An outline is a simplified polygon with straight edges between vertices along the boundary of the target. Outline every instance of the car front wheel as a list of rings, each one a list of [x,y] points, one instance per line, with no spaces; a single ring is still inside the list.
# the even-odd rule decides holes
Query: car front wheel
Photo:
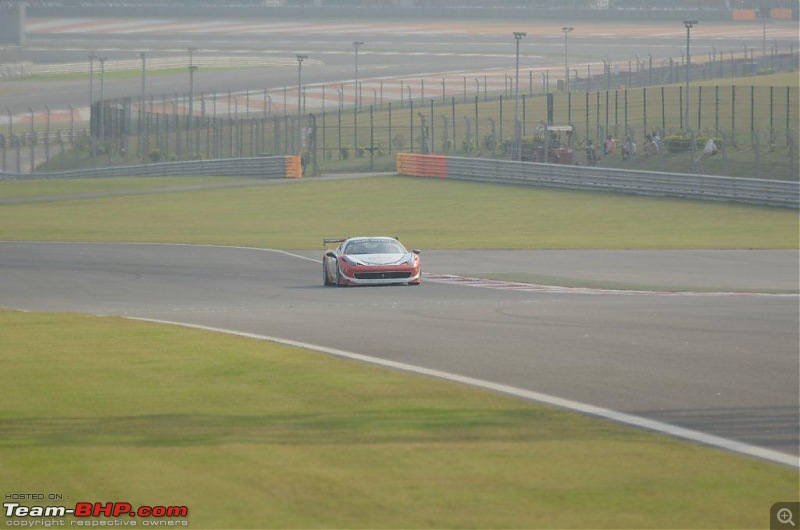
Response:
[[[334,283],[329,280],[328,274],[328,270],[327,265],[325,261],[323,261],[322,266],[323,281],[323,285],[327,287],[332,285]]]

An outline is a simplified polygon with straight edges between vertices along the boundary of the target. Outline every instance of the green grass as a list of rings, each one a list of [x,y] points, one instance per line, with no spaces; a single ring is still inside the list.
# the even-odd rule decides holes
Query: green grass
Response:
[[[402,374],[280,345],[211,333],[113,318],[0,311],[0,384],[7,399],[0,415],[0,470],[8,491],[64,493],[74,502],[126,501],[136,505],[187,505],[192,528],[455,528],[617,527],[622,528],[747,528],[764,526],[772,502],[797,498],[797,470],[453,384]],[[400,235],[409,245],[431,248],[798,248],[796,210],[397,177],[379,177],[344,181],[301,181],[279,186],[0,205],[0,240],[57,240],[209,243],[293,249],[318,248],[324,236],[382,232]],[[111,179],[37,182],[0,181],[0,197],[137,189],[176,184],[173,179]],[[178,179],[178,184],[217,183],[218,179]]]
[[[797,470],[457,385],[389,371],[284,346],[248,339],[113,318],[0,311],[0,347],[4,368],[0,373],[5,398],[0,420],[0,469],[7,492],[58,492],[70,497],[67,503],[123,501],[138,505],[187,505],[192,528],[565,528],[751,528],[764,526],[772,502],[797,499]]]
[[[0,204],[0,240],[112,241],[214,244],[293,249],[319,248],[323,237],[378,233],[398,235],[411,246],[432,249],[743,249],[798,249],[797,210],[660,198],[648,198],[609,194],[398,177],[377,177],[344,181],[303,181],[284,186],[213,190],[27,204]],[[0,197],[6,184],[0,181]]]

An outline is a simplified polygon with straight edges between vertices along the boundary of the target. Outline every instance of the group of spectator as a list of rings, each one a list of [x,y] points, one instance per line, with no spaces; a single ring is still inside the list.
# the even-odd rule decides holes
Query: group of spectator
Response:
[[[661,139],[657,131],[653,131],[653,133],[645,135],[645,141],[643,147],[644,156],[654,156],[659,154],[662,148]],[[636,156],[638,147],[633,138],[629,136],[622,145],[619,150],[622,158],[626,160]],[[602,152],[603,156],[610,156],[616,154],[618,149],[617,145],[617,141],[612,135],[608,135],[605,140],[602,146]],[[594,166],[598,159],[597,151],[592,140],[588,140],[586,148],[587,161],[589,165]]]

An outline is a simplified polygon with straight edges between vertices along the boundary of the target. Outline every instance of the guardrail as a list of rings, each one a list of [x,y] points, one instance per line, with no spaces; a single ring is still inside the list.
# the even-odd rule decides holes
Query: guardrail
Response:
[[[73,178],[102,178],[168,176],[207,176],[269,178],[302,178],[302,168],[300,155],[293,156],[240,158],[160,163],[144,165],[75,170],[71,171],[26,174],[6,173],[0,172],[0,180],[68,179]]]
[[[800,208],[800,183],[796,182],[626,170],[484,159],[475,159],[401,153],[398,157],[398,173],[412,176],[446,178],[460,180],[531,185],[593,191],[605,191],[655,196],[668,196],[695,199],[729,201],[783,207]]]
[[[41,145],[67,143],[74,143],[78,138],[89,135],[90,129],[86,128],[76,129],[61,129],[52,131],[16,132],[10,137],[3,133],[0,133],[0,149],[37,145]]]

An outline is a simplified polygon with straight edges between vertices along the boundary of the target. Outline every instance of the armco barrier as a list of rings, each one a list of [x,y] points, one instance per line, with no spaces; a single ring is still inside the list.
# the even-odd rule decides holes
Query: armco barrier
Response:
[[[485,159],[475,159],[448,157],[443,164],[439,159],[446,157],[425,155],[398,154],[398,174],[429,177],[433,176],[459,180],[533,185],[581,190],[599,191],[710,200],[732,201],[753,204],[795,208],[800,208],[800,183],[796,182],[626,170]]]
[[[127,177],[172,176],[210,176],[264,178],[302,178],[301,159],[299,155],[292,156],[240,158],[176,162],[131,166],[126,166],[56,172],[25,174],[0,173],[0,180],[62,179],[67,178],[104,178]]]

